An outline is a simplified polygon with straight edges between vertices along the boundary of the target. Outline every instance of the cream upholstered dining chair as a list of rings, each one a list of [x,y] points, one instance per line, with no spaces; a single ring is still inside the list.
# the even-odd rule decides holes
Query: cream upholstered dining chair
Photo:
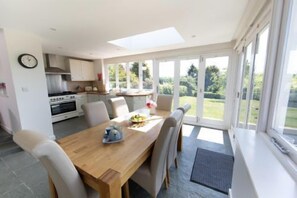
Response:
[[[94,198],[100,196],[97,192],[87,186],[84,185],[81,179],[79,174],[73,164],[69,158],[60,146],[54,141],[49,139],[40,133],[26,130],[23,130],[18,132],[13,136],[13,140],[23,149],[28,152],[35,157],[39,159],[42,164],[46,169],[56,189],[59,198]]]
[[[151,158],[144,163],[132,176],[131,179],[137,183],[142,187],[148,192],[149,192],[152,197],[156,197],[166,177],[166,164],[168,152],[169,144],[172,134],[176,130],[177,124],[182,118],[183,113],[179,110],[175,110],[170,116],[171,117],[166,118],[164,122],[158,137],[154,145],[153,152]]]
[[[110,120],[105,104],[101,101],[97,101],[97,102],[88,103],[83,105],[82,106],[85,116],[85,118],[89,127],[93,127],[102,123],[106,122]]]
[[[177,123],[177,128],[176,126],[174,133],[173,131],[172,137],[170,141],[167,161],[167,175],[166,173],[168,183],[170,183],[170,174],[169,170],[173,163],[174,161],[175,163],[175,167],[178,168],[177,155],[177,145],[179,134],[180,133],[182,128],[184,115],[185,115],[187,111],[191,108],[191,105],[186,103],[183,107],[178,107],[180,108],[176,109],[182,111],[183,115],[181,120]]]
[[[117,97],[115,98],[110,98],[108,101],[110,104],[112,108],[113,116],[115,118],[129,113],[129,111],[126,101],[124,97]]]
[[[157,98],[157,105],[156,109],[160,110],[171,111],[171,109],[173,97],[172,95],[158,95]]]
[[[191,107],[191,105],[187,103],[185,103],[183,107],[178,107],[178,109],[182,110],[184,113],[185,115]]]

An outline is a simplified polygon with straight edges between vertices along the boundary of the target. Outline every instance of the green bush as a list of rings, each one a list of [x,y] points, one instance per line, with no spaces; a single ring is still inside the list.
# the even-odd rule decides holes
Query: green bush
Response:
[[[204,93],[204,98],[219,99],[225,99],[225,96],[217,93],[207,92]]]
[[[160,85],[160,90],[158,91],[162,94],[173,95],[173,85],[171,84],[165,83]]]
[[[185,86],[181,86],[183,85],[179,86],[179,95],[182,96],[187,96],[188,92],[188,88]]]

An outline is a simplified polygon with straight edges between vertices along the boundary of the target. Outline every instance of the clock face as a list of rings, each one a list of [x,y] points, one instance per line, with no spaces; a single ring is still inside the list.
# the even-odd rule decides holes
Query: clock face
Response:
[[[26,68],[35,68],[37,66],[38,62],[37,60],[33,55],[29,54],[21,54],[18,58],[18,60],[21,65]]]

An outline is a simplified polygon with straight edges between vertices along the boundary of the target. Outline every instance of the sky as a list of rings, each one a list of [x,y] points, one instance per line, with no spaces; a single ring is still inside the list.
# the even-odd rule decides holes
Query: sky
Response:
[[[174,61],[168,61],[166,62],[160,62],[159,65],[159,76],[162,77],[174,77]],[[206,58],[206,66],[215,65],[219,68],[222,69],[227,69],[229,60],[229,58],[228,56],[224,56],[222,57]],[[186,76],[189,68],[193,63],[198,69],[199,65],[199,59],[189,59],[187,60],[181,60],[180,71],[180,76]]]

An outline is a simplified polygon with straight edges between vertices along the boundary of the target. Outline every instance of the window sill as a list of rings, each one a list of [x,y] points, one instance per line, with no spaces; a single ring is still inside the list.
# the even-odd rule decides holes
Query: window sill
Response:
[[[282,164],[273,151],[273,146],[269,139],[269,136],[265,133],[257,133],[250,130],[236,129],[236,150],[232,186],[232,192],[233,198],[240,194],[244,194],[243,189],[246,193],[253,192],[259,197],[297,197],[297,184],[296,179]],[[242,179],[246,179],[251,189],[247,189],[243,182]],[[241,171],[245,171],[249,177],[243,177]],[[245,165],[237,168],[238,164]],[[241,162],[236,161],[241,159]]]

